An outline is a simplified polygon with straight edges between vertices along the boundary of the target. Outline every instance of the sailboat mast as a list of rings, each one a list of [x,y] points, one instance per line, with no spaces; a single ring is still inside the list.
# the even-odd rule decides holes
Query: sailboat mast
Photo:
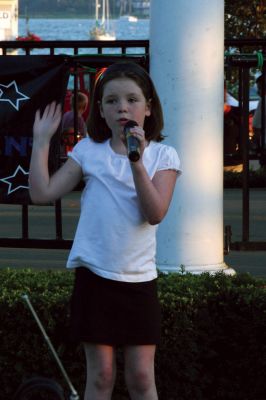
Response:
[[[105,23],[106,7],[106,0],[103,0],[102,3],[102,25],[106,24]]]
[[[106,12],[107,26],[107,31],[109,31],[109,0],[106,0]]]
[[[96,23],[98,23],[99,15],[99,7],[98,0],[95,0],[95,15]]]

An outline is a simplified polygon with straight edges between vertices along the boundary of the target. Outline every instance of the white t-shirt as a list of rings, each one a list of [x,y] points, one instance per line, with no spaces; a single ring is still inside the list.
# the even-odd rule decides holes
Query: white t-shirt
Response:
[[[157,277],[155,261],[156,241],[156,226],[150,225],[141,214],[129,161],[126,155],[117,154],[111,149],[110,140],[98,144],[89,138],[85,138],[76,144],[69,156],[81,166],[85,185],[81,198],[81,210],[80,217],[72,248],[70,252],[67,264],[68,269],[82,266],[87,267],[93,272],[104,278],[129,282],[142,282],[151,280]],[[143,155],[143,162],[151,179],[158,170],[172,169],[180,172],[180,162],[175,148],[156,142],[150,142]]]
[[[252,124],[254,128],[261,129],[262,125],[262,101],[260,98],[258,105],[258,106],[254,114],[253,120]],[[265,120],[265,128],[266,126],[266,96],[265,99],[265,114],[264,116]],[[266,134],[265,136],[265,144],[266,142]]]

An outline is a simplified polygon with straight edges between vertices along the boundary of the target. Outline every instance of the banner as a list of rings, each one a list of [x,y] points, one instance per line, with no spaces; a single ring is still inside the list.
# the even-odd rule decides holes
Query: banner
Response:
[[[47,104],[54,100],[63,104],[69,76],[69,68],[65,56],[35,56],[1,56],[0,59],[0,203],[21,204],[30,204],[29,189],[28,183],[29,167],[32,144],[32,132],[36,109],[40,109],[42,113]],[[51,173],[59,166],[60,146],[60,136],[56,134],[51,143],[49,166]]]

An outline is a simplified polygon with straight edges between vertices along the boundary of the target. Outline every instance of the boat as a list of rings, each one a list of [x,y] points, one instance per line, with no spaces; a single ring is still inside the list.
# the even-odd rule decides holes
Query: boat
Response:
[[[132,2],[131,0],[127,0],[129,1],[127,3],[123,2],[120,3],[120,15],[119,20],[123,22],[137,22],[138,20],[138,18],[136,16],[132,15]]]
[[[121,15],[119,19],[122,21],[129,22],[137,22],[138,20],[139,19],[135,16],[131,15]]]
[[[102,4],[100,6],[99,1],[100,0],[95,0],[95,25],[90,31],[90,36],[91,40],[115,40],[116,38],[115,33],[110,31],[109,20],[110,15],[109,14],[109,0],[102,0]],[[99,8],[101,8],[101,20],[99,20]]]

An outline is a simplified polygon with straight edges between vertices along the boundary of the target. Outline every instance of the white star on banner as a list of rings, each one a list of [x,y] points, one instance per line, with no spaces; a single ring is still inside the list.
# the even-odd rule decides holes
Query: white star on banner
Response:
[[[18,186],[15,181],[15,179],[17,175],[22,173],[24,176],[29,175],[29,172],[26,172],[19,164],[14,173],[14,174],[4,178],[0,179],[0,180],[8,185],[8,195],[17,190],[22,189],[29,189],[28,183],[27,185],[20,184]],[[14,189],[13,187],[14,185]]]
[[[24,101],[30,99],[29,97],[19,91],[18,88],[16,81],[15,80],[8,84],[9,85],[0,84],[0,101],[7,102],[9,102],[18,112],[19,108],[19,103],[20,101]]]

